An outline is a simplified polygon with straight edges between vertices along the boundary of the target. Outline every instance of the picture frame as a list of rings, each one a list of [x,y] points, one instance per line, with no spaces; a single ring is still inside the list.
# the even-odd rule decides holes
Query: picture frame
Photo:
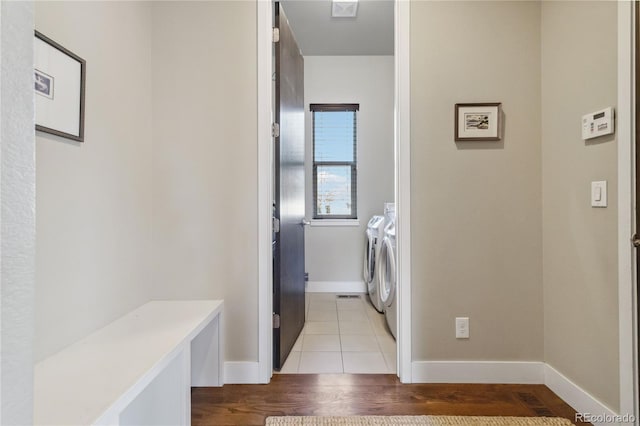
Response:
[[[35,31],[34,46],[34,84],[36,119],[35,130],[84,143],[85,99],[86,61],[80,57],[38,31]]]
[[[455,104],[455,141],[500,141],[502,137],[502,110],[501,103],[492,102],[494,103],[459,103]]]

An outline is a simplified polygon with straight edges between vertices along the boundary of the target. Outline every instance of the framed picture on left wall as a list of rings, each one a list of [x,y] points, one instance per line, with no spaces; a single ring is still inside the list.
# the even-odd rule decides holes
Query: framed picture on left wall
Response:
[[[86,61],[80,57],[39,32],[35,30],[34,49],[34,80],[36,123],[36,130],[81,142],[84,140],[85,95]]]

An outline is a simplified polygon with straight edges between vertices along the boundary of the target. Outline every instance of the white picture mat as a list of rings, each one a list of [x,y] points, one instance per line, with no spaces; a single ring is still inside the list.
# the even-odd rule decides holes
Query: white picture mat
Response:
[[[54,98],[50,99],[42,96],[36,96],[36,124],[76,136],[80,135],[80,107],[81,85],[81,63],[40,39],[36,38],[34,47],[35,59],[35,68],[44,73],[54,78],[55,89]]]
[[[458,136],[461,138],[475,138],[498,137],[498,114],[499,110],[497,106],[460,106],[458,109]],[[465,129],[465,114],[471,114],[480,113],[485,114],[489,116],[489,125],[488,129]]]

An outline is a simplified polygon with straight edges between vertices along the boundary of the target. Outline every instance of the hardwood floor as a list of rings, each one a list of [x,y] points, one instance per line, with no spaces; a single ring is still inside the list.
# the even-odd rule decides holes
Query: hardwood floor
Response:
[[[299,415],[470,415],[497,416],[547,416],[564,417],[574,422],[575,411],[560,399],[544,385],[422,384],[401,384],[395,375],[275,375],[269,385],[226,385],[221,388],[192,388],[192,425],[264,425],[266,416]]]

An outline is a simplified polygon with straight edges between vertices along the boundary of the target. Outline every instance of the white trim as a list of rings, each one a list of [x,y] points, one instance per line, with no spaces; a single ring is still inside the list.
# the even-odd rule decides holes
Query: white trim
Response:
[[[410,123],[411,118],[410,109],[410,1],[395,0],[395,7],[395,126],[395,187],[397,222],[397,254],[398,310],[399,314],[398,321],[397,370],[401,383],[410,383],[412,379],[411,284],[411,201]]]
[[[543,362],[495,361],[417,361],[412,363],[412,383],[462,383],[513,384],[544,384],[579,413],[589,413],[594,415],[617,416],[615,412],[549,365]],[[621,411],[622,415],[629,413],[625,411]]]
[[[366,284],[362,281],[310,281],[306,283],[306,292],[311,293],[366,293],[367,289]]]
[[[311,227],[357,227],[361,225],[359,219],[313,219],[309,222]]]
[[[224,362],[224,384],[255,384],[260,383],[260,369],[261,367],[259,362]]]
[[[548,387],[575,410],[579,413],[589,413],[595,415],[615,416],[617,414],[559,372],[549,365],[545,363],[544,368],[544,384]],[[592,423],[596,425],[605,423]]]
[[[524,384],[544,384],[544,363],[540,362],[494,361],[417,361],[412,363],[412,383],[501,383]]]
[[[271,79],[272,67],[272,0],[257,0],[257,110],[258,176],[258,302],[258,373],[253,383],[269,383],[272,375],[272,330],[271,326],[272,318],[272,232],[272,183],[273,167],[271,155],[273,142],[271,136],[272,114],[272,83]]]
[[[617,113],[618,149],[618,277],[619,315],[619,346],[620,414],[635,414],[637,419],[640,413],[637,403],[638,388],[637,377],[637,344],[636,315],[637,297],[634,283],[636,279],[635,274],[636,268],[635,251],[629,241],[634,231],[635,216],[634,157],[635,123],[634,117],[635,79],[634,12],[633,2],[618,2],[618,109]]]

